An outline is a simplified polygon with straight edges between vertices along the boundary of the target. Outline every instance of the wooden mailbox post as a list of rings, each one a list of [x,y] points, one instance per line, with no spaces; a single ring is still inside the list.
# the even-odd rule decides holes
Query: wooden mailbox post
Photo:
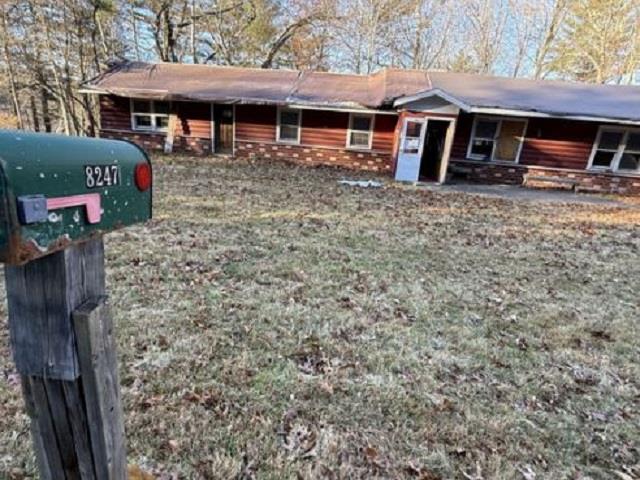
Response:
[[[111,312],[106,301],[103,234],[113,229],[147,220],[151,217],[151,168],[147,156],[138,148],[125,142],[75,138],[18,132],[0,132],[0,259],[5,265],[11,349],[21,379],[27,412],[31,420],[31,432],[41,480],[125,480],[127,476],[124,428]]]

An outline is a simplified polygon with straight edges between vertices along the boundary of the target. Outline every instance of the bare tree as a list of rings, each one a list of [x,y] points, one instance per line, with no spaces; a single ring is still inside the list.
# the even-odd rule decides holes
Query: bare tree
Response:
[[[542,78],[548,75],[592,82],[632,82],[640,69],[640,2],[627,0],[5,0],[0,3],[0,70],[4,74],[0,82],[0,107],[22,128],[92,135],[100,130],[95,97],[79,94],[79,85],[105,70],[112,61],[126,59],[173,62],[206,63],[274,68],[288,67],[370,73],[387,66],[422,69],[440,68],[481,73]]]
[[[17,125],[20,129],[24,128],[24,125],[22,117],[22,110],[18,93],[18,89],[16,83],[16,76],[13,56],[11,52],[11,48],[9,44],[10,34],[8,30],[7,19],[7,7],[12,8],[2,3],[0,6],[0,25],[1,45],[4,63],[10,89],[13,110],[17,120]]]
[[[509,13],[508,5],[505,0],[467,0],[463,3],[465,11],[468,43],[465,47],[469,51],[473,64],[473,70],[478,73],[488,74],[493,72],[501,50],[503,46],[504,35]]]
[[[532,76],[536,79],[544,78],[548,72],[549,58],[551,52],[557,40],[565,18],[568,8],[569,0],[544,0],[538,4],[541,11],[536,17],[537,33],[534,40],[533,59],[533,71]]]

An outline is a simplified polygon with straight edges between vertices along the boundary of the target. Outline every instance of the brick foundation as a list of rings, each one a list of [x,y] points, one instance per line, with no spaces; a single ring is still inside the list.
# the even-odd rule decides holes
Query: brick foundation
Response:
[[[211,140],[206,138],[184,137],[180,137],[176,136],[174,139],[174,151],[179,152],[184,152],[196,155],[208,155],[212,154],[211,149]]]
[[[130,141],[140,146],[146,151],[163,151],[165,142],[166,135],[162,134],[152,133],[133,132],[106,130],[102,130],[100,133],[101,138],[124,140]],[[181,152],[198,155],[206,155],[211,154],[211,140],[204,138],[174,136],[174,152]]]
[[[458,159],[451,159],[449,165],[449,175],[462,176],[468,180],[480,183],[506,184],[550,187],[575,189],[577,191],[639,195],[640,191],[640,175],[629,175],[523,165],[510,165]],[[389,153],[348,150],[296,145],[241,141],[235,141],[235,156],[247,158],[281,159],[308,166],[321,165],[337,166],[357,170],[392,173],[393,169],[392,157]],[[165,135],[161,134],[107,130],[101,130],[101,137],[106,138],[127,140],[137,144],[147,151],[160,151],[164,149]],[[185,137],[176,136],[174,140],[174,151],[200,155],[211,155],[211,141],[205,138]],[[548,183],[543,179],[549,178]]]
[[[449,172],[457,176],[462,176],[471,181],[482,183],[521,185],[525,183],[530,186],[538,185],[552,187],[556,186],[575,189],[576,191],[625,194],[640,194],[640,176],[593,172],[586,171],[521,165],[506,165],[463,160],[451,159],[449,165]],[[562,180],[569,182],[562,185]],[[549,178],[548,183],[543,179]]]
[[[100,130],[100,138],[122,140],[126,140],[135,143],[146,151],[161,151],[164,149],[165,135],[163,134],[143,133],[107,130]]]
[[[235,153],[236,157],[253,158],[282,159],[305,165],[321,165],[338,166],[352,169],[379,172],[391,172],[392,168],[391,155],[387,153],[359,151],[343,149],[334,149],[296,145],[276,144],[255,142],[235,141]]]

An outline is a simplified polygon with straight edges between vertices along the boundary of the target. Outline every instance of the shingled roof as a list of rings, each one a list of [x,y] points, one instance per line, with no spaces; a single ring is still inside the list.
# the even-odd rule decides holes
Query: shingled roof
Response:
[[[539,81],[437,71],[386,69],[371,75],[344,74],[308,71],[277,70],[186,64],[127,62],[118,65],[85,85],[85,90],[138,98],[216,102],[224,103],[291,104],[335,108],[378,109],[401,105],[423,96],[440,95],[467,111],[487,111],[491,109],[597,120],[640,122],[640,86],[599,85],[554,81]]]

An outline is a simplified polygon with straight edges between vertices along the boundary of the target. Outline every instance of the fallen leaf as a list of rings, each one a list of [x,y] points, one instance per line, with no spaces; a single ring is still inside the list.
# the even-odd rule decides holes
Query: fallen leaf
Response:
[[[139,466],[135,465],[128,465],[128,474],[129,480],[155,480],[155,477],[141,470]]]

